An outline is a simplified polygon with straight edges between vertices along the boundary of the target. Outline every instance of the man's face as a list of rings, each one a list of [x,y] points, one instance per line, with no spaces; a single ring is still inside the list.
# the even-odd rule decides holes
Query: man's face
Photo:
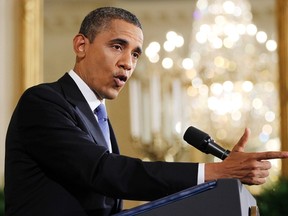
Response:
[[[136,66],[137,61],[142,52],[143,36],[142,30],[136,26],[122,20],[113,20],[108,27],[97,34],[93,42],[90,44],[88,38],[81,36],[83,41],[82,47],[78,46],[84,51],[80,54],[76,52],[77,56],[77,61],[74,70],[96,94],[99,99],[115,99],[132,74]],[[74,43],[74,50],[75,48],[75,41]]]

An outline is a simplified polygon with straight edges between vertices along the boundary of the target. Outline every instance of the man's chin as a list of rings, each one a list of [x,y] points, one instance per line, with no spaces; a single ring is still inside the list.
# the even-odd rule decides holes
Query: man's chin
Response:
[[[117,98],[118,96],[120,91],[115,91],[111,92],[111,93],[106,95],[105,99],[112,100]]]

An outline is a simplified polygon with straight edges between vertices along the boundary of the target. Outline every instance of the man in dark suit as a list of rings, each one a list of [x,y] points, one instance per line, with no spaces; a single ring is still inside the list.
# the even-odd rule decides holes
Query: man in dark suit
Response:
[[[113,130],[108,119],[109,131],[109,139],[107,140],[98,123],[100,121],[95,113],[98,106],[104,103],[104,99],[114,99],[133,73],[138,59],[142,52],[143,36],[141,24],[135,16],[129,12],[118,8],[106,7],[97,9],[88,14],[83,21],[79,32],[73,40],[76,62],[74,68],[56,82],[48,84],[42,84],[28,89],[22,96],[14,112],[8,129],[6,143],[5,174],[5,207],[7,216],[65,216],[109,215],[121,211],[121,199],[142,200],[153,200],[195,185],[199,182],[199,176],[202,175],[204,181],[221,178],[238,178],[245,184],[263,184],[268,174],[268,170],[271,166],[267,159],[288,157],[288,152],[245,153],[243,150],[249,135],[249,130],[245,130],[243,135],[230,154],[223,162],[207,164],[200,169],[198,164],[191,163],[144,162],[139,159],[119,155],[119,151]]]

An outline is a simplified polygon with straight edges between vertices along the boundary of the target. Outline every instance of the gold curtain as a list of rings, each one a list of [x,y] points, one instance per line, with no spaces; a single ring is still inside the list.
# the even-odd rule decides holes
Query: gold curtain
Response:
[[[22,40],[22,54],[21,58],[22,60],[21,64],[23,73],[22,76],[22,91],[29,87],[39,83],[43,81],[43,0],[22,0],[21,20],[22,32],[22,37],[19,38]]]
[[[278,27],[279,43],[278,41],[279,63],[279,74],[280,90],[279,88],[280,94],[280,104],[281,108],[280,112],[281,116],[281,136],[282,150],[288,151],[288,94],[287,96],[288,90],[288,76],[287,78],[288,72],[288,28],[287,24],[288,16],[288,0],[277,0],[277,9]],[[288,178],[288,160],[283,160],[282,165],[282,175]]]

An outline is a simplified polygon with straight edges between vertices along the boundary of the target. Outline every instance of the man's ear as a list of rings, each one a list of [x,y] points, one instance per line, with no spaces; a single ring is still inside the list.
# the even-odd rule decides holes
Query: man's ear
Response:
[[[85,55],[86,51],[85,53],[86,44],[88,41],[88,39],[82,34],[78,34],[74,37],[73,42],[73,46],[75,54],[76,52],[77,57],[85,57]]]

